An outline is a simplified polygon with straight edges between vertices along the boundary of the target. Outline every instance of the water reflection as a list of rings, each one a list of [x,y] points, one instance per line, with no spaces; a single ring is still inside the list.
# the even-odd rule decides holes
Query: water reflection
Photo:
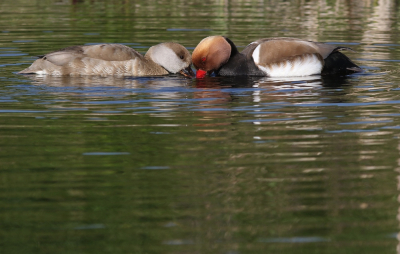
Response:
[[[252,98],[253,102],[263,102],[279,100],[278,98],[285,99],[288,97],[309,96],[318,96],[324,88],[339,89],[349,85],[349,79],[355,78],[357,76],[349,77],[325,77],[317,75],[317,76],[296,77],[286,78],[252,77],[236,77],[232,78],[226,77],[207,77],[203,79],[194,80],[193,83],[198,90],[196,90],[196,96],[198,97],[220,99],[225,102],[231,102],[238,96],[241,94],[252,94]]]
[[[0,246],[3,253],[37,253],[78,252],[97,253],[112,249],[122,253],[267,253],[391,253],[398,243],[391,232],[398,232],[399,200],[394,180],[399,174],[392,169],[400,166],[398,132],[400,128],[399,74],[395,71],[383,74],[385,70],[397,70],[400,57],[397,25],[398,3],[394,0],[367,0],[255,1],[245,0],[223,1],[80,1],[71,6],[69,1],[34,1],[22,0],[18,2],[0,0],[1,26],[0,102],[1,208]],[[174,76],[151,78],[21,76],[13,74],[33,61],[32,56],[75,44],[103,42],[125,43],[142,52],[150,46],[162,41],[173,40],[193,49],[201,39],[212,34],[224,34],[243,46],[259,38],[287,36],[350,46],[356,51],[347,53],[369,71],[365,74],[339,79],[318,76],[290,79],[208,77],[203,80],[189,80]]]
[[[397,220],[399,224],[398,227],[398,231],[396,235],[396,238],[398,242],[396,248],[396,250],[397,254],[400,254],[400,194],[398,195],[397,196],[398,207],[397,212]],[[397,159],[397,167],[395,170],[397,173],[397,191],[400,191],[400,142],[397,147],[398,153],[399,151],[399,156]]]
[[[153,88],[160,87],[171,87],[184,86],[190,83],[190,79],[188,79],[181,77],[168,76],[162,77],[147,77],[131,78],[112,76],[103,77],[99,76],[82,76],[78,77],[64,76],[40,75],[18,75],[22,78],[27,78],[31,80],[33,85],[42,85],[58,87],[99,87],[97,86],[111,87],[142,88],[146,85]]]
[[[381,59],[392,59],[391,53],[383,48],[382,49],[382,45],[389,44],[394,47],[400,46],[397,44],[393,44],[393,36],[391,32],[393,25],[396,21],[397,17],[396,18],[397,14],[394,10],[396,5],[396,2],[392,0],[379,0],[377,4],[373,8],[373,12],[368,14],[366,22],[366,28],[362,34],[362,40],[361,38],[363,56],[366,60],[370,61],[373,59],[379,61],[374,61],[374,68],[385,68],[388,64],[383,61],[378,60]]]
[[[143,78],[128,78],[109,76],[110,77],[90,76],[73,77],[65,76],[57,76],[19,75],[21,80],[27,79],[31,80],[33,87],[29,87],[29,93],[39,95],[45,93],[52,96],[39,97],[35,103],[52,110],[72,110],[72,108],[86,110],[89,108],[94,112],[88,114],[88,119],[95,120],[107,120],[107,116],[120,113],[120,114],[133,111],[137,114],[147,114],[159,117],[171,117],[170,112],[175,112],[182,105],[186,104],[186,93],[190,92],[192,80],[178,76],[153,77]]]

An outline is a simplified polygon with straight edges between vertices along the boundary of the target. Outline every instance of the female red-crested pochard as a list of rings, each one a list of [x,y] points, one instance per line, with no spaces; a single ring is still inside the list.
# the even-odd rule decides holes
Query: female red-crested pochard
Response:
[[[213,72],[217,75],[224,76],[259,76],[282,77],[306,76],[315,74],[328,75],[330,74],[341,76],[363,71],[346,56],[339,51],[344,50],[349,48],[293,38],[268,38],[260,39],[251,43],[240,53],[232,41],[226,37],[220,36],[211,36],[203,39],[194,50],[192,54],[192,58],[193,64],[197,70],[196,77],[201,78]]]
[[[166,42],[150,47],[144,56],[133,49],[124,45],[118,44],[106,44],[82,46],[72,46],[41,56],[29,67],[19,72],[21,74],[63,75],[79,76],[80,75],[98,75],[105,76],[109,75],[128,76],[143,76],[166,75],[170,73],[180,73],[185,76],[194,77],[194,73],[191,68],[191,56],[187,49],[178,43]]]

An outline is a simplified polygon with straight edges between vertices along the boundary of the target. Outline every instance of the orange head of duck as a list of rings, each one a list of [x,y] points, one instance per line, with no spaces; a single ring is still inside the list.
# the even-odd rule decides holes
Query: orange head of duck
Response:
[[[194,66],[197,70],[196,77],[199,78],[204,78],[206,75],[218,70],[223,65],[229,60],[231,53],[232,46],[229,44],[223,36],[211,36],[205,38],[197,45],[192,54],[192,61]]]

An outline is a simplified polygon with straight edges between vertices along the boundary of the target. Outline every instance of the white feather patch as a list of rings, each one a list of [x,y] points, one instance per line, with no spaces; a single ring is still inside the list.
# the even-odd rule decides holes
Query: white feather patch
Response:
[[[255,41],[253,42],[252,42],[245,47],[247,47],[253,44],[260,44],[256,41]]]
[[[60,71],[56,70],[54,70],[51,75],[57,76],[61,76],[62,75]]]
[[[320,59],[314,54],[310,54],[299,56],[289,61],[283,61],[278,63],[272,64],[265,66],[259,65],[260,53],[260,46],[257,46],[252,55],[255,63],[260,70],[264,72],[267,76],[272,77],[287,77],[308,76],[322,73],[323,64]]]
[[[257,46],[253,52],[252,56],[256,65],[258,66],[259,62],[260,50],[260,46]]]
[[[41,70],[34,72],[38,75],[47,75],[48,74],[46,70]]]
[[[159,44],[157,45],[152,47],[153,49],[151,55],[151,59],[156,63],[164,68],[168,71],[172,73],[177,73],[181,70],[188,66],[188,64],[178,57],[176,53],[170,48],[163,44]]]

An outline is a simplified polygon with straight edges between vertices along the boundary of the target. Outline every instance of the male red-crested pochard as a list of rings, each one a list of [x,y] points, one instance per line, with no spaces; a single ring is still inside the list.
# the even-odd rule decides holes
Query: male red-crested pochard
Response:
[[[281,77],[307,76],[316,74],[327,75],[329,74],[341,76],[363,71],[346,56],[339,51],[344,50],[349,48],[293,38],[268,38],[260,39],[251,43],[240,53],[233,42],[228,38],[221,36],[211,36],[203,39],[194,50],[192,54],[192,58],[193,64],[197,70],[196,77],[201,79],[208,73],[216,72],[214,73],[221,76],[258,76]]]
[[[191,68],[191,56],[187,49],[178,43],[166,42],[150,47],[144,56],[133,49],[124,45],[118,44],[106,44],[82,46],[72,46],[41,56],[29,67],[19,72],[21,74],[63,75],[79,76],[80,75],[98,75],[105,76],[109,75],[128,76],[145,76],[166,75],[170,73],[180,73],[185,76],[194,77],[194,73]]]

